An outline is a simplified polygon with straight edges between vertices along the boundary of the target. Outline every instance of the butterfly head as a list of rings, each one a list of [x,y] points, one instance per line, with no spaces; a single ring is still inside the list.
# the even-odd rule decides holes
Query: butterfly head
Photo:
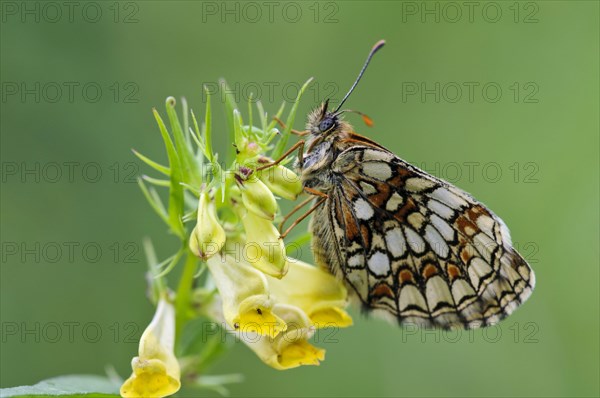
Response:
[[[314,136],[318,136],[323,137],[339,131],[347,124],[341,120],[339,111],[338,113],[328,110],[329,99],[322,103],[322,104],[309,114],[306,129]]]

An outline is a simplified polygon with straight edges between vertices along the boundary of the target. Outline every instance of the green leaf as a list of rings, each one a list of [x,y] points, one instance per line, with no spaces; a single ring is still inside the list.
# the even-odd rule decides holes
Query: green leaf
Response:
[[[187,183],[200,186],[201,182],[201,179],[198,166],[196,163],[194,155],[191,150],[191,146],[186,139],[175,108],[175,99],[172,97],[168,97],[166,103],[166,108],[177,152],[180,160],[182,173],[181,174],[182,179]]]
[[[184,223],[195,221],[197,218],[197,210],[195,210],[185,214],[183,218]]]
[[[153,276],[147,281],[150,286],[152,304],[156,306],[160,297],[167,291],[167,286],[164,278],[158,278],[156,277],[160,272],[159,262],[155,252],[153,244],[149,238],[144,238],[143,243],[143,248],[147,261],[150,275]]]
[[[169,187],[170,185],[170,180],[159,179],[155,178],[145,175],[144,174],[141,178],[151,184],[157,186],[165,187]]]
[[[206,148],[206,155],[209,161],[212,162],[214,161],[213,151],[212,144],[212,118],[211,105],[210,92],[205,85],[206,97],[207,99],[204,126],[204,137]]]
[[[233,111],[237,108],[237,104],[234,96],[231,90],[224,79],[220,79],[219,83],[222,95],[225,100],[225,110],[228,130],[229,132],[230,142],[235,142],[234,127]],[[230,146],[228,155],[225,160],[233,159],[235,155],[235,149]]]
[[[309,78],[304,84],[300,90],[296,99],[288,116],[286,123],[286,127],[282,136],[274,150],[271,156],[275,159],[278,159],[284,152],[293,126],[300,99],[305,90],[311,82],[312,82],[313,78]]]
[[[185,229],[181,220],[184,210],[183,188],[180,183],[182,182],[182,171],[179,157],[177,151],[162,119],[156,110],[157,109],[153,109],[154,116],[158,124],[166,148],[169,161],[171,182],[170,186],[168,211],[169,221],[169,225],[173,233],[185,242],[186,237]]]
[[[243,123],[240,112],[237,109],[233,111],[234,125],[234,140],[236,147],[237,145],[238,150],[242,150],[245,142],[245,135],[242,124]]]
[[[144,183],[142,178],[138,178],[138,184],[142,192],[149,203],[153,209],[166,224],[170,226],[170,221],[166,211],[156,191],[152,188],[148,189]]]
[[[273,129],[274,129],[277,122],[275,117],[281,119],[281,117],[285,108],[286,103],[284,102],[283,102],[275,115],[272,119],[268,126],[266,127],[265,131],[269,131],[269,132]]]
[[[248,99],[248,122],[249,130],[251,133],[254,129],[253,122],[253,112],[252,101],[253,95],[251,92]],[[256,129],[262,133],[263,131],[260,129]]]
[[[202,135],[199,129],[197,120],[193,111],[191,111],[191,114],[194,126],[194,131],[190,127],[189,134],[193,139],[200,151],[196,155],[199,162],[201,165],[205,156],[208,160],[212,156],[208,156],[206,144]]]
[[[164,268],[159,274],[154,276],[156,279],[161,278],[168,274],[177,264],[185,251],[185,247],[182,247],[177,253],[161,263],[158,267],[164,267]]]
[[[187,184],[182,182],[181,185],[188,190],[197,196],[199,196],[201,189],[198,187]],[[195,202],[194,205],[196,204]]]
[[[188,106],[187,101],[185,97],[182,97],[181,101],[182,105],[182,109],[183,123],[182,131],[184,134],[188,148],[191,148],[191,144],[190,137],[186,134],[185,133],[189,131],[189,119]]]
[[[171,175],[170,174],[170,171],[168,167],[161,165],[138,152],[134,149],[132,149],[132,151],[138,158],[151,167],[163,174],[167,176]]]
[[[83,396],[92,398],[95,397],[119,397],[119,386],[114,383],[107,378],[93,375],[68,375],[52,378],[38,383],[32,386],[24,386],[0,389],[0,397],[4,398],[15,397],[40,397],[69,396],[76,397]]]
[[[261,127],[263,131],[264,134],[267,134],[267,114],[264,110],[264,108],[260,100],[257,100],[256,105],[259,115],[261,122]]]

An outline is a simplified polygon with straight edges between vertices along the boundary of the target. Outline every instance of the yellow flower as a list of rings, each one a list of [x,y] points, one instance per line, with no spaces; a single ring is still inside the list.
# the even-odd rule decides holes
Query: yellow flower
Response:
[[[246,234],[246,242],[242,253],[245,259],[256,268],[268,275],[278,278],[282,278],[287,272],[287,258],[284,244],[276,227],[269,221],[257,216],[249,210],[242,220]]]
[[[329,273],[321,269],[299,261],[290,259],[289,273],[282,279],[268,277],[243,260],[229,255],[214,257],[208,260],[208,266],[220,294],[222,309],[217,317],[222,318],[237,337],[252,349],[263,362],[276,369],[288,369],[304,365],[318,365],[324,358],[324,350],[313,346],[308,341],[319,327],[346,327],[352,325],[352,320],[344,309],[347,304],[347,292],[342,283]],[[228,247],[223,250],[228,253]]]
[[[132,359],[132,366],[133,372],[130,378],[125,381],[121,387],[120,392],[123,397],[163,397],[171,395],[178,391],[180,387],[180,367],[173,351],[174,345],[175,323],[175,311],[172,305],[163,298],[159,300],[156,312],[151,322],[141,336],[138,356]]]
[[[295,259],[289,259],[289,270],[284,279],[268,278],[269,288],[274,301],[281,302],[301,308],[307,315],[315,327],[346,327],[352,325],[352,319],[344,309],[347,305],[347,290],[339,280],[328,272],[322,269]]]
[[[226,240],[226,234],[217,217],[215,204],[210,198],[208,192],[202,192],[200,195],[197,213],[197,224],[193,230],[189,242],[190,250],[197,256],[205,260],[210,257],[219,252],[223,246]]]
[[[273,303],[269,296],[268,286],[266,276],[242,259],[228,256],[216,256],[209,259],[207,264],[221,297],[225,321],[232,329],[247,332],[273,337],[286,329],[286,325],[284,321],[272,312]]]
[[[262,361],[273,368],[280,370],[290,369],[304,365],[319,365],[320,361],[324,360],[325,350],[316,347],[310,344],[308,340],[314,333],[315,329],[311,326],[311,322],[306,315],[299,308],[282,304],[277,304],[274,309],[276,313],[284,319],[288,327],[285,331],[273,338],[266,336],[261,336],[251,333],[245,333],[242,331],[236,333],[237,337],[253,350]]]

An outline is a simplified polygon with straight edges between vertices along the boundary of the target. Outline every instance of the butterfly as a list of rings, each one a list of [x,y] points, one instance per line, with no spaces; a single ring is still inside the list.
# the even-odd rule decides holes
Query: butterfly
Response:
[[[401,324],[430,328],[473,328],[493,325],[511,313],[530,296],[535,284],[534,273],[523,257],[512,246],[509,230],[504,222],[484,205],[462,190],[408,163],[374,141],[355,132],[350,124],[343,120],[341,107],[357,85],[372,57],[386,42],[380,41],[372,49],[354,84],[335,110],[329,110],[329,100],[323,103],[309,115],[305,131],[299,134],[309,137],[300,143],[300,157],[297,165],[304,189],[315,198],[309,228],[312,233],[312,248],[316,262],[341,279],[366,310],[380,314]],[[362,114],[368,125],[371,119]]]

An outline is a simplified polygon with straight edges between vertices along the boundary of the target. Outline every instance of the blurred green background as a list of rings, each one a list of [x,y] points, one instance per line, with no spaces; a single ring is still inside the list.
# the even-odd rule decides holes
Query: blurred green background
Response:
[[[272,114],[284,100],[290,105],[300,84],[313,75],[317,79],[302,101],[295,127],[302,129],[306,112],[330,94],[338,101],[354,79],[371,45],[380,38],[388,40],[346,106],[368,113],[376,123],[370,130],[355,116],[347,116],[358,129],[407,160],[467,190],[498,213],[511,228],[513,239],[537,273],[537,288],[529,301],[497,328],[469,333],[413,332],[355,314],[355,326],[332,334],[320,333],[318,345],[327,349],[327,360],[319,366],[279,372],[266,367],[241,343],[216,363],[209,373],[244,373],[246,382],[230,387],[235,396],[596,396],[599,392],[599,4],[595,1],[481,2],[392,2],[380,1],[314,2],[179,2],[154,1],[74,3],[73,8],[57,3],[3,1],[1,32],[1,145],[2,167],[1,218],[1,387],[29,384],[58,374],[101,373],[112,364],[123,377],[130,374],[130,360],[137,350],[137,340],[154,311],[145,298],[144,257],[139,249],[142,237],[152,237],[162,258],[174,252],[177,243],[146,203],[135,182],[135,175],[151,172],[133,157],[131,147],[166,163],[160,137],[150,111],[156,106],[163,115],[166,96],[185,97],[197,114],[203,114],[202,84],[214,85],[225,76],[243,103],[252,91]],[[218,149],[228,148],[220,100],[214,101]]]

